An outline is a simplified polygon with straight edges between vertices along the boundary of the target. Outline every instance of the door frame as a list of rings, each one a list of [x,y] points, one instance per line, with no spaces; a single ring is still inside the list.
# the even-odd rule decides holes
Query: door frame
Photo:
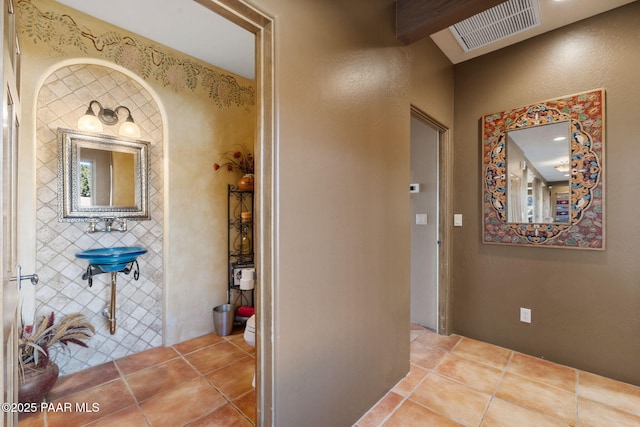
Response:
[[[274,36],[274,18],[241,0],[193,0],[255,35],[256,61],[257,125],[255,152],[256,173],[255,198],[255,208],[256,236],[254,241],[257,279],[260,284],[257,290],[256,301],[256,417],[257,425],[268,427],[275,424],[273,409],[274,389],[274,329],[273,290],[278,279],[278,272],[275,256],[278,244],[277,201],[277,149],[274,83],[275,79]]]
[[[438,258],[438,282],[437,287],[438,295],[437,322],[438,328],[437,333],[441,335],[450,335],[452,331],[452,318],[451,263],[452,249],[451,232],[453,224],[452,194],[453,182],[453,151],[450,141],[450,132],[448,128],[415,106],[411,104],[411,115],[415,117],[434,128],[438,133],[438,151],[439,155],[438,164],[438,180],[439,184],[438,195],[438,231],[439,235]]]
[[[3,145],[0,154],[0,214],[4,219],[0,233],[0,258],[2,286],[0,305],[0,316],[3,322],[0,338],[1,345],[0,360],[2,367],[0,374],[0,385],[2,389],[3,403],[10,405],[17,402],[18,386],[17,356],[18,350],[18,316],[20,275],[15,273],[20,271],[17,265],[17,238],[18,168],[20,109],[20,96],[17,79],[19,71],[19,47],[15,31],[16,27],[13,0],[3,0],[0,15],[0,43],[2,50],[0,57],[0,98],[2,114],[0,136]],[[7,410],[0,417],[0,425],[9,426],[17,425],[17,413]]]

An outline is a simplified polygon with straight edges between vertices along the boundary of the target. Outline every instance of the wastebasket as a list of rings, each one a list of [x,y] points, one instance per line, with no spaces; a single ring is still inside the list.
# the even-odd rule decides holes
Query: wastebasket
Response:
[[[216,333],[220,336],[226,336],[231,334],[233,327],[236,307],[231,304],[223,304],[213,308],[213,315],[214,325]]]

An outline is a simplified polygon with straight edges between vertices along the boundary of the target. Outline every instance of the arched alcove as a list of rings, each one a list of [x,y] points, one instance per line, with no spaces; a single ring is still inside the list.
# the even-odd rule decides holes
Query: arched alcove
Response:
[[[86,352],[79,348],[70,348],[71,352],[57,354],[57,360],[63,375],[147,349],[160,346],[163,342],[163,175],[163,126],[160,108],[151,93],[130,75],[107,65],[92,63],[66,63],[52,70],[44,79],[37,96],[36,111],[36,246],[36,267],[41,280],[36,292],[37,312],[42,315],[51,312],[67,314],[78,312],[84,314],[96,328],[96,333],[91,342],[92,352]],[[90,100],[97,100],[108,109],[123,105],[129,108],[142,133],[141,139],[150,142],[149,196],[151,221],[129,221],[127,233],[86,233],[87,223],[63,223],[58,221],[58,151],[57,128],[77,128],[78,118],[84,114]],[[110,335],[108,321],[102,315],[102,309],[110,303],[109,275],[97,275],[91,287],[81,277],[85,265],[74,257],[78,251],[101,246],[125,246],[139,244],[149,251],[139,259],[141,273],[138,282],[132,276],[120,275],[117,295],[118,327],[114,335]],[[117,136],[118,126],[105,126],[102,135]]]

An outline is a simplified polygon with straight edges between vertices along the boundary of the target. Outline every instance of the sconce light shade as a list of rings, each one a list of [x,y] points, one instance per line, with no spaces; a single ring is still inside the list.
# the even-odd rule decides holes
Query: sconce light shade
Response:
[[[93,132],[102,132],[103,128],[102,124],[93,111],[90,104],[85,114],[79,119],[78,124],[78,128],[81,130]]]
[[[141,134],[140,129],[130,116],[122,124],[119,129],[119,135],[125,136],[133,138],[140,138]]]
[[[126,106],[119,106],[114,109],[105,108],[96,100],[92,100],[90,103],[84,116],[81,117],[78,122],[78,129],[93,132],[102,132],[103,128],[102,124],[111,125],[116,125],[119,121],[118,111],[126,110],[127,115],[119,130],[119,135],[138,139],[141,135],[140,129],[134,121],[130,111]],[[99,108],[97,116],[92,108],[95,103]]]

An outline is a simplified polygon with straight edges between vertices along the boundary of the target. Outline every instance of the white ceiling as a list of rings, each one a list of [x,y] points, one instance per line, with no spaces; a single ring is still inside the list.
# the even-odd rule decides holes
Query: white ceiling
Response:
[[[541,19],[541,25],[504,39],[466,53],[462,49],[448,28],[431,35],[432,39],[451,61],[455,64],[474,58],[538,35],[610,10],[636,0],[539,0]]]
[[[254,51],[255,36],[249,32],[214,13],[192,0],[57,0],[58,2],[114,25],[172,48],[211,64],[251,80],[255,78]]]
[[[107,22],[165,45],[221,68],[250,79],[255,78],[254,49],[254,35],[212,12],[193,0],[56,0],[61,3]],[[465,53],[447,28],[430,36],[438,46],[454,64],[476,57],[569,24],[626,4],[635,0],[539,0],[541,13],[542,25],[469,52]]]

